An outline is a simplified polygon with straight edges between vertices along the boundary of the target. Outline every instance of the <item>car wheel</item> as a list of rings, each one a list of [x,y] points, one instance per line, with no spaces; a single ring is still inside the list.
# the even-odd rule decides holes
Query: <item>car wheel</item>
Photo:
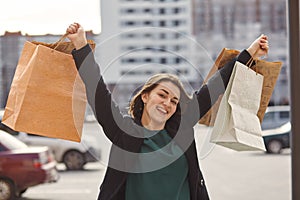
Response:
[[[277,154],[281,152],[282,147],[282,143],[278,140],[272,140],[268,142],[267,147],[267,151],[268,153],[272,153]]]
[[[19,197],[26,192],[28,188],[24,189],[23,190],[19,192]]]
[[[14,184],[9,180],[7,179],[0,179],[0,199],[3,200],[11,200],[15,199],[15,190],[16,192]]]
[[[63,161],[66,166],[67,169],[70,170],[79,170],[83,169],[84,163],[85,165],[85,160],[84,156],[81,152],[74,150],[70,150],[64,154]]]

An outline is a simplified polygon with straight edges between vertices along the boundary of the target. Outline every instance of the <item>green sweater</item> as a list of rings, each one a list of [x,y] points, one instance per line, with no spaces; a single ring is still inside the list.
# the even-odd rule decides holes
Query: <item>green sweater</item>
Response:
[[[141,148],[141,152],[137,164],[137,172],[142,169],[146,169],[150,172],[134,173],[128,174],[126,185],[126,200],[186,200],[190,199],[190,195],[188,179],[188,164],[184,154],[180,148],[174,142],[165,129],[157,133],[153,131],[145,130],[146,134],[153,135],[144,139],[144,142]],[[155,152],[151,157],[146,153]],[[153,172],[152,169],[156,169]]]

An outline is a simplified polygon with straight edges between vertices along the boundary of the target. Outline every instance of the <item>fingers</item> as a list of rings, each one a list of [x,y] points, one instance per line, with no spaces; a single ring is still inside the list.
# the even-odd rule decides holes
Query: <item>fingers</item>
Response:
[[[75,49],[79,49],[86,45],[87,43],[87,41],[84,29],[83,28],[79,23],[73,22],[75,23],[70,24],[68,28],[66,30],[67,34],[67,38],[72,42],[75,47]]]
[[[257,38],[247,49],[247,50],[251,56],[255,58],[255,59],[268,54],[269,46],[268,37],[265,35],[263,34]]]
[[[268,38],[266,35],[261,35],[263,36],[260,36],[259,40],[259,44],[260,48],[267,51],[269,49],[269,45]]]
[[[66,32],[70,34],[74,34],[77,33],[78,29],[81,27],[79,23],[73,22],[75,23],[70,24],[66,31]]]

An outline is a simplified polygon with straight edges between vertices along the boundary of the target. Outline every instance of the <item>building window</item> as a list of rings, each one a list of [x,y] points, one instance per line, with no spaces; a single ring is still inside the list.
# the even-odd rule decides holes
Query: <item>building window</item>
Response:
[[[179,26],[180,25],[180,21],[178,20],[174,20],[173,23],[174,26]]]
[[[147,63],[152,62],[152,59],[150,58],[145,58],[144,61],[145,62]]]
[[[147,8],[145,10],[144,8],[144,13],[151,13],[151,9]]]
[[[127,33],[126,38],[132,38],[136,37],[135,34],[134,34],[130,33],[132,34],[128,34]]]
[[[131,13],[135,13],[136,10],[132,9],[127,9],[125,12],[129,14]]]
[[[132,21],[129,21],[125,22],[125,25],[129,26],[133,26],[136,25],[136,22]]]
[[[167,50],[167,47],[163,45],[159,47],[159,51],[162,51],[163,52]]]
[[[153,34],[148,33],[144,34],[144,37],[147,38],[151,38],[153,36],[151,35]]]
[[[144,49],[147,50],[152,50],[154,48],[150,46],[145,46]]]
[[[175,57],[175,63],[177,64],[181,63],[181,58],[177,57],[176,59]]]
[[[160,33],[160,39],[165,39],[166,38],[166,34],[164,33]]]
[[[134,63],[137,61],[133,58],[129,58],[127,59],[122,59],[121,62],[124,63]]]
[[[174,36],[174,38],[178,39],[178,37],[179,39],[181,34],[180,33],[175,33]]]
[[[165,14],[166,12],[167,11],[163,8],[160,8],[159,10],[159,14]]]
[[[180,12],[180,8],[174,8],[173,11],[174,14],[176,14]]]
[[[160,21],[159,24],[160,27],[165,27],[166,26],[166,22],[164,21]]]
[[[165,58],[161,58],[160,61],[160,63],[165,64],[167,63],[167,59]]]
[[[179,45],[175,45],[174,48],[175,51],[177,51],[181,50],[181,46]]]
[[[130,50],[134,50],[136,48],[133,46],[129,46],[125,49]]]
[[[148,26],[146,25],[152,25],[152,22],[150,21],[145,21],[144,24],[144,25]]]
[[[188,70],[186,69],[177,69],[176,72],[177,75],[187,75],[188,74]]]

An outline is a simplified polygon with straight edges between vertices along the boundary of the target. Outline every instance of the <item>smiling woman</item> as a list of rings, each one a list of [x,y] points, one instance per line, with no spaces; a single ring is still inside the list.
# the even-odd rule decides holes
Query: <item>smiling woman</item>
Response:
[[[177,111],[178,113],[180,109],[179,100],[186,101],[190,98],[184,89],[182,84],[179,79],[175,76],[170,74],[157,74],[149,79],[144,85],[144,86],[133,98],[131,102],[129,112],[136,120],[140,120],[143,126],[151,130],[161,130],[164,128],[166,121]],[[141,114],[141,110],[143,111]]]
[[[169,82],[161,82],[152,92],[148,93],[142,95],[142,99],[144,103],[144,107],[141,121],[143,126],[151,130],[162,130],[167,120],[175,113],[178,100],[179,100],[179,89],[173,83]],[[176,94],[173,94],[172,91],[175,91]]]
[[[256,49],[259,49],[257,56],[264,56],[268,48],[268,38],[263,35],[258,38],[245,50],[234,59],[229,62],[204,85],[190,97],[186,92],[177,76],[169,74],[158,74],[149,78],[144,85],[131,101],[129,110],[130,116],[124,116],[113,99],[111,93],[108,89],[92,51],[86,40],[85,31],[79,23],[73,23],[67,28],[68,36],[76,48],[72,53],[77,68],[86,88],[88,101],[93,110],[95,115],[105,134],[112,143],[108,168],[99,193],[98,200],[126,200],[175,199],[208,200],[209,198],[204,179],[198,161],[193,127],[197,124],[200,118],[204,116],[224,90],[219,89],[227,86],[234,64],[236,60],[245,64],[253,55]]]
[[[64,34],[65,27],[70,21],[77,20],[84,24],[87,29],[93,31],[93,33],[98,34],[101,32],[100,5],[100,0],[94,0],[85,1],[77,0],[66,0],[62,1],[58,0],[44,1],[28,0],[24,1],[16,0],[11,0],[9,1],[1,1],[0,6],[0,19],[1,23],[0,30],[0,35],[4,35],[7,32],[21,32],[22,34],[35,35],[40,35],[51,34],[60,35]],[[70,5],[72,5],[72,9],[68,9]],[[87,7],[88,5],[88,9],[81,9]]]

